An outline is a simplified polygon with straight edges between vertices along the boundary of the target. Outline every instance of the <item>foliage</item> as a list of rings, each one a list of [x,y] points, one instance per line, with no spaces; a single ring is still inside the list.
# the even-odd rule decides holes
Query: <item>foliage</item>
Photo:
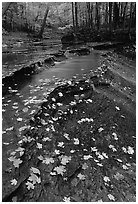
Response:
[[[52,28],[53,27],[59,28],[63,31],[73,25],[75,32],[80,28],[88,28],[98,30],[105,29],[110,31],[121,28],[131,30],[129,29],[136,26],[136,2],[111,2],[113,3],[107,2],[106,3],[100,2],[79,2],[75,3],[67,2],[25,2],[15,2],[10,4],[10,5],[6,12],[4,12],[3,19],[3,28],[10,30],[18,30],[38,33],[40,30],[43,23],[43,20],[47,7],[49,7],[49,12],[46,21],[47,26]],[[3,11],[6,6],[3,2]]]

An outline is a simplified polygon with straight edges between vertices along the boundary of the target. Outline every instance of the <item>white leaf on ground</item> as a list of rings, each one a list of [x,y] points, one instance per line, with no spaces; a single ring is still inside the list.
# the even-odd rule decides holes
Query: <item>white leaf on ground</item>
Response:
[[[80,173],[76,176],[81,180],[85,180],[85,175],[84,175]]]
[[[74,150],[70,150],[70,153],[74,153],[76,151]]]
[[[87,99],[87,103],[88,102],[92,103],[92,100],[91,99]]]
[[[17,118],[17,121],[20,122],[24,119],[21,118]]]
[[[133,147],[128,146],[128,152],[127,150],[128,154],[133,154],[134,152]]]
[[[126,170],[129,168],[125,165],[122,165],[122,167],[125,171]]]
[[[6,131],[10,131],[14,129],[14,127],[9,127],[11,128],[7,128]]]
[[[56,146],[60,147],[64,147],[64,142],[58,142],[58,145]]]
[[[115,159],[119,162],[122,162],[122,160],[120,159]]]
[[[23,112],[28,112],[29,109],[26,107],[23,109]]]
[[[56,155],[60,154],[60,150],[56,150],[55,148],[55,154],[58,154]]]
[[[38,159],[42,161],[44,159],[42,155],[41,155],[37,157]]]
[[[11,185],[17,185],[17,180],[16,179],[12,179],[11,181]]]
[[[119,112],[120,109],[117,105],[116,108],[115,106],[116,110],[118,110]]]
[[[18,168],[19,168],[19,163],[20,165],[23,161],[19,159],[21,158],[18,159],[14,157],[10,157],[9,159],[12,163],[13,161],[13,165]]]
[[[63,177],[64,172],[66,172],[65,166],[60,166],[62,165],[59,166],[54,168],[54,171],[58,172],[57,173],[57,174],[61,174]]]
[[[34,189],[34,184],[30,183],[32,182],[27,181],[26,186],[27,184],[27,189],[30,190],[30,189]]]
[[[17,196],[15,196],[12,198],[12,202],[17,202]]]
[[[84,170],[88,168],[87,162],[86,164],[85,162],[82,166],[83,171]]]
[[[41,143],[37,143],[37,147],[38,149],[42,149],[42,144]]]
[[[70,202],[70,197],[64,197],[63,201],[66,202]]]
[[[48,137],[46,137],[41,140],[45,142],[47,141],[51,141],[52,140]]]
[[[112,133],[112,135],[113,135],[115,140],[118,140],[117,134],[116,133]]]
[[[98,130],[99,133],[103,131],[104,130],[101,126]]]
[[[48,164],[53,163],[54,163],[54,159],[52,158],[47,158],[49,157],[45,158],[44,159],[42,163]]]
[[[114,175],[114,177],[115,179],[120,180],[124,179],[124,176],[118,172]]]
[[[102,155],[106,158],[108,158],[108,155],[107,154],[103,152]]]
[[[66,165],[68,162],[69,164],[70,159],[71,161],[71,156],[67,157],[69,156],[61,156],[59,157],[61,160],[61,164]]]
[[[79,139],[78,138],[74,138],[74,144],[77,145],[79,144]]]
[[[88,160],[89,159],[93,157],[90,155],[84,155],[84,160]]]
[[[109,145],[109,149],[110,148],[114,151],[112,152],[117,151],[115,147],[113,145]]]
[[[55,176],[56,174],[56,172],[50,172],[51,177],[52,176]]]
[[[110,180],[110,178],[106,176],[103,178],[105,182],[109,182]]]
[[[61,98],[63,95],[60,91],[58,94]]]
[[[33,184],[40,183],[41,183],[41,179],[35,174],[31,173],[31,175],[28,179],[30,182],[31,180]]]
[[[109,199],[115,201],[115,199],[113,195],[109,194],[107,195]]]
[[[39,174],[40,176],[40,170],[36,168],[32,167],[29,169],[35,174]]]
[[[124,147],[122,147],[122,150],[126,153],[127,153],[127,149]]]
[[[66,133],[65,132],[63,136],[68,140],[70,140],[69,136],[70,135]]]

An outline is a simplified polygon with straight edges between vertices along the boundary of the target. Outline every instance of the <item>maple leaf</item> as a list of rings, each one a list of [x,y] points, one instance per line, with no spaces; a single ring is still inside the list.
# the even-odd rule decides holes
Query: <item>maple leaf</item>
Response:
[[[11,181],[11,185],[17,185],[17,180],[16,179],[12,179]]]
[[[118,172],[114,175],[115,179],[120,180],[124,179],[124,176]]]
[[[60,166],[62,165],[59,166],[54,168],[54,171],[58,172],[57,173],[57,174],[61,174],[63,177],[64,172],[66,172],[65,166]]]
[[[84,175],[80,173],[76,176],[81,180],[85,180],[85,175]]]
[[[19,159],[21,158],[18,159],[14,157],[10,157],[9,159],[12,163],[13,161],[13,165],[18,168],[19,168],[19,163],[20,165],[23,161]]]
[[[37,174],[31,173],[31,175],[28,179],[30,182],[31,180],[33,184],[40,183],[41,183],[41,179],[36,175]]]
[[[106,176],[103,178],[105,182],[109,182],[110,180],[110,178]]]
[[[127,150],[128,154],[133,154],[134,152],[133,148],[129,146],[128,147],[128,152]]]
[[[58,154],[56,155],[60,154],[60,150],[55,149],[55,154]]]
[[[34,189],[34,184],[28,181],[27,180],[26,186],[27,184],[27,189],[30,190],[30,189]]]
[[[70,202],[70,197],[64,197],[63,201],[66,202]]]
[[[82,166],[82,170],[83,168],[84,170],[88,168],[87,162],[86,164],[85,162]]]
[[[37,147],[38,149],[42,149],[42,144],[41,143],[37,143]]]
[[[64,144],[64,142],[59,142],[57,146],[61,147],[65,147],[63,146]]]
[[[40,176],[40,170],[36,168],[32,167],[30,168],[31,172],[32,172],[36,174],[39,174]]]
[[[69,156],[62,156],[60,157],[61,161],[61,164],[66,165],[68,162],[69,164],[70,159],[71,161],[71,156],[67,157]]]
[[[54,163],[54,159],[52,158],[48,158],[48,157],[44,159],[42,163],[43,163],[47,164]]]

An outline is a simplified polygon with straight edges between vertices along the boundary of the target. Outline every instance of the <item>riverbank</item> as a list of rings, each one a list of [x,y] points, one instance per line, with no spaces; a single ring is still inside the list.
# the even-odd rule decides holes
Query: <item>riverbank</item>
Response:
[[[61,201],[84,202],[111,201],[126,202],[135,201],[135,147],[136,143],[135,122],[135,66],[130,65],[128,61],[124,62],[115,54],[111,52],[101,53],[101,65],[95,71],[93,70],[88,73],[84,73],[78,78],[74,77],[69,80],[62,80],[58,82],[59,86],[49,93],[39,109],[38,113],[32,117],[24,133],[23,132],[17,140],[19,144],[8,153],[9,169],[4,169],[3,184],[3,201],[36,202],[56,202]]]

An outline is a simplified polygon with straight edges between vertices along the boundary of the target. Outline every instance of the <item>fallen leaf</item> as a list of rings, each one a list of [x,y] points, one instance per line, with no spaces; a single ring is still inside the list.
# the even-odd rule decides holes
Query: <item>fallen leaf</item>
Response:
[[[85,180],[85,175],[84,175],[80,173],[76,176],[81,180]]]
[[[54,171],[58,172],[57,173],[57,174],[61,174],[63,177],[64,172],[66,172],[65,166],[60,166],[62,165],[59,166],[54,168]]]
[[[40,170],[36,168],[32,167],[30,168],[31,172],[33,172],[35,174],[39,174],[40,176]]]
[[[64,197],[63,201],[66,202],[70,202],[70,197]]]
[[[113,195],[109,194],[107,195],[109,199],[115,201],[115,199]]]
[[[37,147],[38,149],[42,149],[42,144],[41,143],[37,143]]]
[[[11,181],[11,185],[15,185],[14,186],[18,184],[16,183],[18,183],[16,179],[12,179]]]
[[[128,152],[127,150],[128,154],[133,154],[134,152],[133,147],[128,146]]]

